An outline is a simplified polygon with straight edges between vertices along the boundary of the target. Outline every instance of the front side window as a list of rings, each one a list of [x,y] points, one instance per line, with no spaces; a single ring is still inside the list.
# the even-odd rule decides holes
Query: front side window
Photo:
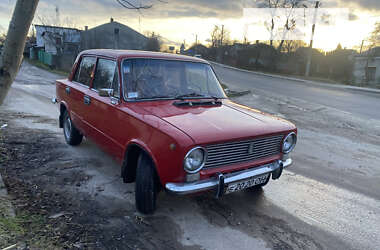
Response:
[[[80,65],[77,69],[76,73],[74,77],[74,81],[78,82],[87,86],[90,86],[92,75],[93,69],[96,62],[96,58],[94,57],[83,57],[81,61]]]
[[[187,96],[192,97],[207,98],[211,97],[224,98],[226,97],[211,67],[208,64],[181,61],[154,59],[129,59],[123,61],[122,65],[123,85],[124,97],[129,100],[158,99],[173,99]]]
[[[96,69],[95,76],[93,83],[93,89],[99,90],[100,89],[111,89],[113,90],[113,94],[115,97],[119,97],[119,85],[117,69],[115,61],[104,59],[99,59]]]

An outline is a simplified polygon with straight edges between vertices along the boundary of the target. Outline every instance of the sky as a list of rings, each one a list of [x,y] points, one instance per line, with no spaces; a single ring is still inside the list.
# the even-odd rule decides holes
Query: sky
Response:
[[[210,33],[215,25],[222,25],[229,31],[231,40],[242,40],[246,35],[250,42],[263,39],[264,24],[259,22],[258,16],[244,16],[244,9],[251,8],[265,7],[262,0],[130,0],[136,4],[154,4],[151,9],[138,11],[125,9],[118,4],[116,0],[40,0],[33,24],[43,24],[68,26],[83,29],[86,24],[90,28],[110,21],[111,16],[116,21],[129,26],[139,32],[153,31],[175,43],[180,44],[185,40],[187,45],[193,44],[197,37],[199,42],[206,44],[210,37]],[[366,39],[373,28],[376,21],[380,21],[380,0],[322,0],[321,8],[344,8],[348,13],[346,18],[334,23],[334,25],[316,24],[314,43],[314,47],[328,51],[336,48],[339,42],[343,47],[351,48],[360,45],[362,40]],[[6,32],[16,0],[0,0],[0,33]],[[302,39],[306,41],[310,40],[310,31]],[[308,6],[314,5],[314,1],[305,1]],[[278,26],[282,26],[282,21],[278,20]],[[55,14],[58,7],[59,15]],[[308,31],[312,29],[305,26]]]

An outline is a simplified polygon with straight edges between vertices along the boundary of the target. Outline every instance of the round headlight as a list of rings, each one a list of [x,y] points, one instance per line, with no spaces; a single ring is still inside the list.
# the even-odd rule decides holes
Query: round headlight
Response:
[[[285,138],[283,142],[282,151],[282,152],[286,154],[291,152],[294,148],[296,144],[297,138],[296,134],[293,132],[289,134],[285,137]]]
[[[203,148],[199,147],[198,147],[191,149],[186,155],[184,161],[184,168],[186,172],[191,173],[195,173],[201,170],[203,167],[205,163],[206,159],[206,152]]]

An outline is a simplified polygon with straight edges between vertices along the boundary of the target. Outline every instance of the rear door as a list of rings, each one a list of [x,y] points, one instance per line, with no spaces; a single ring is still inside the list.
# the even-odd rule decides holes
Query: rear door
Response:
[[[126,116],[120,109],[120,92],[119,73],[116,60],[104,58],[98,58],[97,66],[96,66],[94,78],[91,89],[89,90],[88,95],[91,100],[91,103],[88,107],[87,118],[93,129],[96,135],[93,139],[111,154],[118,158],[122,158],[124,151],[121,137],[127,133],[126,125],[127,121]],[[110,89],[110,96],[106,97],[99,96],[99,89]]]
[[[87,135],[89,131],[89,127],[85,117],[87,104],[86,105],[85,97],[88,91],[92,81],[94,73],[94,69],[96,62],[96,57],[90,56],[83,56],[72,80],[72,83],[67,86],[65,90],[66,94],[70,97],[70,106],[71,117],[74,123],[84,135]]]

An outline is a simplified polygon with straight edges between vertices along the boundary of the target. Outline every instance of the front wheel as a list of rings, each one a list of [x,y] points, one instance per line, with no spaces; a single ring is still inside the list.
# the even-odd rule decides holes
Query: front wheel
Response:
[[[66,111],[63,116],[63,130],[65,139],[67,143],[68,144],[74,146],[78,145],[82,142],[83,136],[77,129],[72,122],[70,117],[67,111]]]
[[[145,154],[140,154],[137,167],[136,174],[136,180],[135,197],[136,207],[138,211],[144,214],[152,214],[156,209],[156,202],[157,196],[159,189],[159,180],[152,162]]]

